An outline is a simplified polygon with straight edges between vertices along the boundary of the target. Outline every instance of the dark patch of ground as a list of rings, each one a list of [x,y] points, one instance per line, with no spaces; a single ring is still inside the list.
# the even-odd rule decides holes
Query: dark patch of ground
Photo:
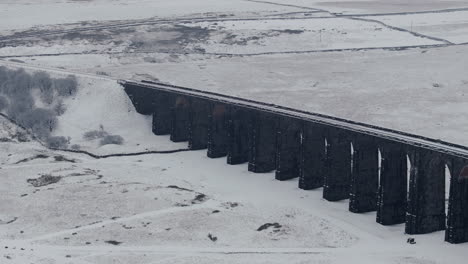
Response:
[[[42,154],[38,154],[32,157],[23,159],[15,163],[16,164],[18,164],[31,161],[37,159],[45,159],[49,158],[49,156]]]
[[[204,202],[208,199],[206,195],[202,193],[198,193],[200,194],[197,194],[195,198],[190,202],[193,204],[198,204]]]
[[[190,27],[182,25],[158,25],[153,28],[149,29],[147,34],[135,34],[131,39],[131,44],[129,45],[129,49],[136,50],[140,50],[157,52],[180,53],[184,52],[188,44],[204,42],[209,39],[212,30],[200,27]],[[171,38],[157,39],[149,37],[151,32],[166,33]],[[203,50],[197,50],[197,52],[203,53]]]
[[[170,185],[165,188],[170,188],[179,190],[183,191],[194,192],[193,190],[177,186],[178,185]]]
[[[275,228],[273,229],[278,229],[282,227],[283,226],[277,223],[266,223],[262,225],[256,230],[258,231],[262,231],[267,229],[271,227]]]
[[[9,61],[19,63],[26,63],[24,61],[17,59],[9,59]]]
[[[55,157],[54,155],[54,160],[58,162],[67,162],[76,163],[76,160],[72,159],[68,159],[61,155],[56,155]]]
[[[32,186],[37,187],[47,186],[48,185],[59,182],[62,178],[61,176],[53,176],[49,174],[46,174],[39,177],[40,178],[32,179],[27,179],[27,182],[31,184]]]
[[[239,205],[239,203],[235,202],[226,202],[222,204],[224,208],[228,209],[238,207]]]
[[[219,239],[218,238],[210,233],[209,232],[208,237],[211,241],[215,242]]]
[[[103,241],[106,243],[117,246],[118,245],[122,244],[124,242],[121,242],[113,240],[106,240],[108,241]]]

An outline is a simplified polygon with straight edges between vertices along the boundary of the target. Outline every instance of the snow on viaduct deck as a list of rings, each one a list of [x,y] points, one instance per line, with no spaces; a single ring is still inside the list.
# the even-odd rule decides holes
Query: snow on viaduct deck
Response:
[[[275,178],[280,181],[299,177],[299,188],[307,190],[323,187],[323,198],[329,201],[349,199],[349,210],[354,213],[377,211],[377,222],[383,225],[405,224],[405,233],[410,234],[423,234],[446,229],[445,240],[451,243],[468,242],[468,147],[425,137],[353,121],[205,91],[152,82],[120,81],[139,114],[153,115],[153,132],[157,135],[169,135],[173,142],[189,141],[189,149],[208,149],[207,154],[210,158],[227,157],[227,164],[248,163],[248,170],[259,174],[276,170]],[[451,173],[448,214],[445,209],[445,166]]]

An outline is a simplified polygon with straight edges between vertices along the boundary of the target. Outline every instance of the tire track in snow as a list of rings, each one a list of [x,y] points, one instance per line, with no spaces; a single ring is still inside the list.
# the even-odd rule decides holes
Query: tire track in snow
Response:
[[[118,218],[114,220],[110,219],[75,228],[68,229],[46,234],[23,240],[22,241],[30,243],[42,240],[46,240],[52,238],[63,235],[68,235],[72,233],[77,232],[88,230],[111,224],[122,223],[134,220],[150,217],[155,217],[163,215],[172,213],[176,213],[201,209],[206,208],[211,208],[216,207],[220,204],[212,200],[205,201],[206,202],[185,207],[172,207],[138,214],[126,217]]]
[[[452,46],[461,46],[468,45],[468,43],[452,44],[442,43],[440,44],[412,45],[395,46],[377,47],[342,48],[334,49],[302,50],[277,51],[250,53],[225,53],[207,52],[203,53],[195,52],[186,52],[180,53],[174,52],[152,51],[143,51],[121,52],[98,52],[76,53],[72,52],[68,53],[49,53],[41,54],[19,55],[0,56],[0,59],[17,58],[49,57],[58,56],[70,56],[93,55],[107,55],[130,54],[171,54],[184,56],[195,55],[217,56],[236,57],[246,57],[268,55],[297,54],[321,53],[340,52],[359,51],[378,50],[397,51],[420,48],[426,49],[431,48],[438,48]]]
[[[261,3],[266,4],[279,6],[292,7],[302,9],[313,10],[319,12],[324,12],[329,13],[331,12],[321,9],[304,6],[295,5],[289,4],[279,3],[267,1],[257,0],[244,0],[244,1],[257,3]]]

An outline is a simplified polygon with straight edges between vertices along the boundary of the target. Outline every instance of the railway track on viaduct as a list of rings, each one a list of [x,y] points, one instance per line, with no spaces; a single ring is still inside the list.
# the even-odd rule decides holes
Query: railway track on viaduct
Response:
[[[306,190],[323,187],[323,199],[330,201],[349,199],[349,210],[354,213],[377,211],[377,222],[383,225],[389,225],[405,223],[405,234],[422,234],[445,230],[445,240],[451,243],[468,242],[468,147],[408,133],[339,118],[217,93],[153,82],[120,80],[138,113],[153,116],[153,133],[157,135],[169,135],[173,142],[188,141],[189,149],[207,149],[207,155],[212,158],[227,157],[227,164],[247,163],[249,171],[259,173],[275,171],[275,179],[280,180],[299,178],[299,188]],[[451,174],[448,209],[446,214],[445,175],[446,165]]]

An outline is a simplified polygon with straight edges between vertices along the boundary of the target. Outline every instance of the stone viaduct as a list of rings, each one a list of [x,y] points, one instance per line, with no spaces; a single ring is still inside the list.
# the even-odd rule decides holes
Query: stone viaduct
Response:
[[[255,173],[261,173],[275,171],[275,178],[280,181],[299,177],[299,188],[307,190],[323,187],[323,198],[329,201],[349,199],[349,211],[356,213],[376,211],[376,222],[383,225],[405,224],[405,234],[422,234],[445,230],[445,240],[450,243],[468,242],[468,148],[450,143],[352,121],[224,95],[187,88],[149,82],[120,81],[139,114],[152,115],[154,135],[170,135],[170,139],[175,142],[188,141],[189,148],[194,150],[207,149],[207,157],[214,158],[226,156],[228,164],[248,163],[248,170]],[[450,189],[447,209],[445,192],[446,166],[450,173]]]

